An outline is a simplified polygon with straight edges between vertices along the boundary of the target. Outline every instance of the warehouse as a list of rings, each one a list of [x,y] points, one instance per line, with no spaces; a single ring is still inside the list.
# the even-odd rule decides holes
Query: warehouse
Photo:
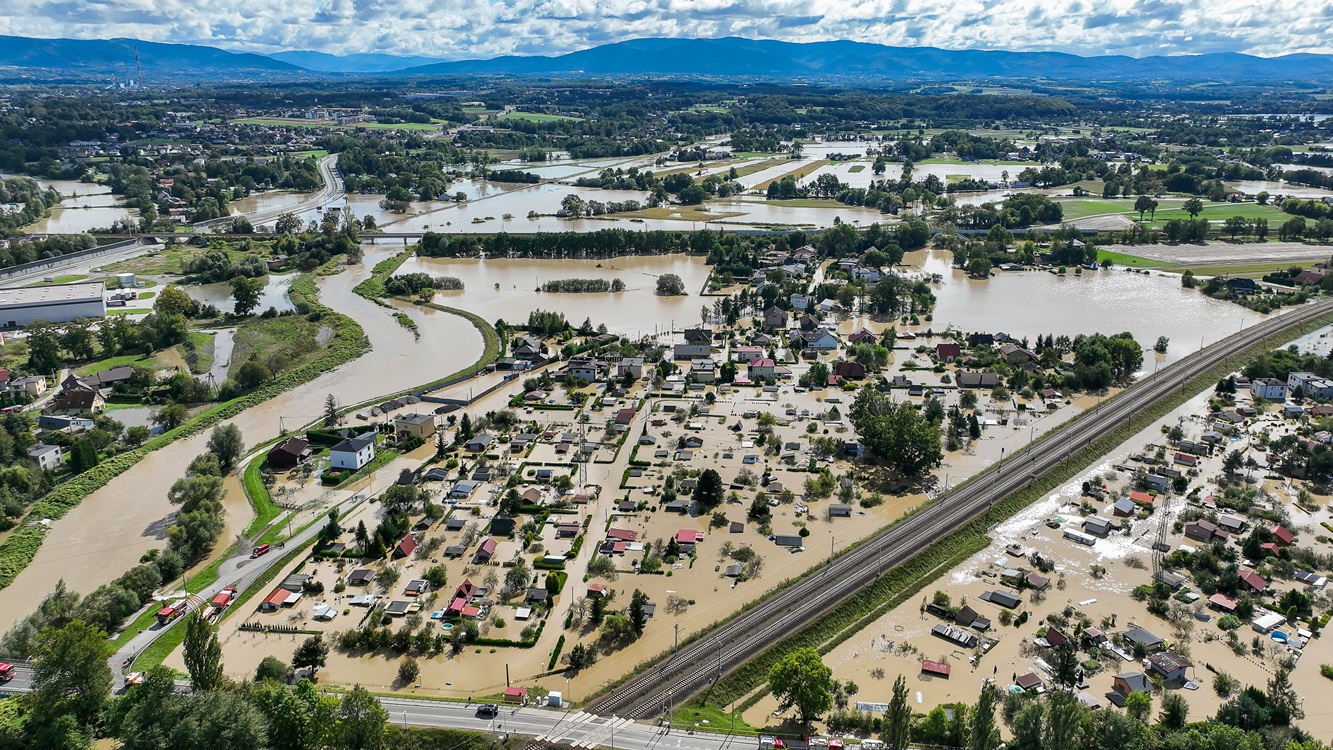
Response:
[[[37,320],[53,322],[68,322],[80,318],[105,318],[106,312],[104,283],[94,282],[11,289],[0,289],[0,327],[11,328],[26,326]]]

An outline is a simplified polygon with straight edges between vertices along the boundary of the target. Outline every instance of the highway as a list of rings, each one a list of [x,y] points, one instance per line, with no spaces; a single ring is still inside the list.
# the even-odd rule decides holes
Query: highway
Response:
[[[1112,431],[1159,400],[1184,387],[1188,381],[1224,362],[1227,358],[1286,329],[1301,325],[1333,310],[1333,300],[1322,300],[1271,318],[1216,343],[1143,380],[1039,442],[1011,456],[899,524],[882,531],[828,565],[823,571],[809,574],[714,631],[692,641],[667,658],[589,704],[585,710],[599,715],[619,715],[637,719],[653,717],[680,703],[782,639],[796,633],[889,570],[941,538],[988,512],[991,505],[1019,490],[1036,478],[1048,472],[1071,454]]]
[[[225,217],[195,224],[195,228],[223,226],[229,224],[231,220],[244,215],[254,226],[275,221],[280,216],[287,213],[298,214],[327,205],[344,197],[345,193],[342,186],[342,182],[336,168],[337,154],[329,154],[319,159],[318,166],[323,182],[321,189],[308,195],[300,203],[275,209]]]

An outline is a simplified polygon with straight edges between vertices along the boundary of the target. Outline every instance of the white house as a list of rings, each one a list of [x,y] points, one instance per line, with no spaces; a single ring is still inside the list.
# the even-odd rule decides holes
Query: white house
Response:
[[[1256,378],[1251,383],[1251,392],[1252,396],[1280,402],[1285,400],[1287,391],[1287,384],[1274,378]]]
[[[330,461],[333,468],[357,470],[365,466],[375,457],[375,438],[373,433],[344,440],[330,448]]]
[[[828,351],[837,350],[839,343],[837,337],[829,331],[824,329],[814,331],[809,331],[801,334],[807,348],[824,351]]]
[[[28,455],[35,460],[43,471],[55,470],[60,467],[63,455],[63,452],[60,446],[39,443],[33,446],[28,449]]]
[[[1305,397],[1322,400],[1333,399],[1333,383],[1310,372],[1294,372],[1289,374],[1287,382],[1288,388],[1293,391],[1299,388]]]

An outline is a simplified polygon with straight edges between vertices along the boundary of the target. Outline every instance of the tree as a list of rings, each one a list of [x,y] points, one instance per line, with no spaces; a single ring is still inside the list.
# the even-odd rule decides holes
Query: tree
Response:
[[[631,598],[628,614],[630,622],[636,635],[641,635],[646,625],[647,619],[645,608],[647,601],[647,595],[638,589],[635,589]]]
[[[770,669],[768,676],[769,690],[778,699],[781,711],[796,706],[802,723],[808,725],[813,718],[829,710],[832,705],[832,695],[831,670],[824,664],[820,655],[815,649],[806,647],[795,650],[787,654]]]
[[[978,701],[970,716],[970,724],[967,745],[968,750],[990,750],[996,746],[999,738],[995,723],[995,714],[996,697],[994,688],[990,685],[983,685]]]
[[[682,279],[676,274],[667,273],[659,276],[656,286],[656,294],[662,296],[680,296],[686,294],[686,288]]]
[[[210,436],[207,446],[209,451],[216,456],[223,470],[230,470],[244,453],[245,447],[243,436],[239,427],[233,424],[215,426]]]
[[[318,669],[325,666],[330,647],[323,641],[321,633],[308,638],[298,647],[293,656],[292,665],[294,669],[308,668],[310,672],[310,679],[314,680]]]
[[[1183,203],[1182,208],[1189,214],[1191,218],[1195,218],[1203,211],[1204,206],[1201,200],[1197,198],[1190,198]]]
[[[1158,722],[1165,728],[1172,731],[1177,731],[1184,728],[1188,720],[1189,706],[1182,696],[1175,692],[1168,692],[1163,698]]]
[[[904,475],[917,476],[939,465],[943,458],[939,428],[931,423],[910,403],[896,404],[870,386],[866,386],[858,394],[851,408],[851,420],[858,433],[876,456],[889,462],[892,467]]]
[[[1142,723],[1146,722],[1151,712],[1152,704],[1152,698],[1149,693],[1141,691],[1135,691],[1125,698],[1125,705],[1127,713],[1136,720]]]
[[[124,440],[128,446],[135,447],[147,441],[151,433],[147,427],[140,425],[135,425],[126,429]]]
[[[302,222],[298,217],[291,213],[284,213],[275,220],[274,229],[275,233],[280,234],[294,234],[298,232],[302,229]]]
[[[263,283],[256,279],[243,276],[232,277],[229,283],[231,288],[234,301],[234,313],[239,316],[247,316],[258,307],[263,287]]]
[[[1144,220],[1142,215],[1150,211],[1154,211],[1157,206],[1157,201],[1146,195],[1140,195],[1137,199],[1132,209],[1140,214],[1140,221]]]
[[[710,468],[703,470],[699,477],[693,493],[693,499],[698,504],[701,511],[710,511],[720,505],[724,499],[724,486],[720,474],[715,470]]]
[[[165,406],[151,415],[150,421],[168,431],[177,427],[184,423],[188,416],[188,410],[184,405],[172,403]]]
[[[172,315],[187,316],[194,307],[194,302],[185,291],[174,285],[169,285],[159,293],[153,307],[159,315]]]
[[[513,596],[522,591],[526,591],[532,579],[532,574],[524,558],[519,558],[512,567],[507,570],[505,577],[505,592],[507,596]]]
[[[68,734],[72,722],[73,729],[90,737],[108,700],[112,684],[111,670],[107,662],[111,654],[104,631],[76,619],[61,627],[46,627],[35,638],[32,690],[29,705],[32,709],[28,720],[29,730]]]
[[[189,674],[192,688],[196,693],[219,689],[224,683],[221,659],[221,648],[216,633],[203,616],[202,610],[198,610],[187,622],[183,651],[184,661]]]
[[[326,396],[324,408],[323,425],[326,427],[336,426],[339,422],[338,405],[336,398],[331,393]]]
[[[1286,724],[1305,717],[1300,699],[1291,685],[1289,669],[1281,666],[1270,680],[1267,687],[1267,704],[1272,716],[1273,723]]]
[[[346,750],[381,750],[384,746],[384,736],[389,715],[377,699],[358,684],[342,700],[337,712],[338,738],[337,746]]]
[[[1165,336],[1159,336],[1154,345],[1154,352],[1161,354],[1165,354],[1169,345],[1169,338]]]
[[[403,659],[400,663],[398,670],[398,679],[400,683],[405,686],[415,683],[420,674],[420,668],[416,659],[410,656]]]
[[[907,750],[910,740],[910,733],[912,721],[912,710],[908,702],[908,692],[904,678],[900,675],[896,678],[893,688],[892,696],[883,723],[884,731],[882,736],[886,750]]]
[[[294,675],[292,668],[277,658],[270,655],[263,658],[257,667],[254,678],[256,682],[262,682],[266,680],[274,680],[285,685],[289,683]]]

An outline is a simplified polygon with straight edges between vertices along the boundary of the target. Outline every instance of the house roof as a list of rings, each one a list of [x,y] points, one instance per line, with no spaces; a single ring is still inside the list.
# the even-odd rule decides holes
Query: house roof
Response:
[[[101,399],[100,393],[96,391],[74,390],[65,390],[58,396],[53,405],[54,410],[92,410]]]
[[[1114,680],[1118,682],[1123,682],[1131,692],[1151,692],[1152,686],[1146,675],[1139,671],[1131,671],[1115,675]]]
[[[1294,534],[1282,525],[1278,524],[1273,526],[1270,530],[1279,543],[1285,546],[1291,544],[1294,540]]]
[[[412,425],[419,425],[434,421],[435,417],[433,414],[423,414],[411,413],[413,414],[402,415],[395,417],[395,423],[400,423]]]
[[[1160,671],[1167,673],[1192,666],[1192,663],[1184,657],[1174,652],[1162,652],[1148,656],[1147,660],[1150,665]]]
[[[346,439],[331,447],[329,452],[353,453],[357,453],[369,446],[373,446],[375,441],[373,433],[368,435],[355,437]]]
[[[305,438],[297,436],[291,436],[276,444],[270,449],[269,454],[281,453],[290,455],[294,457],[301,457],[307,450],[310,442]]]
[[[1263,591],[1268,585],[1268,581],[1254,571],[1242,571],[1239,575],[1240,580],[1248,585],[1256,591]]]
[[[1163,640],[1145,629],[1141,627],[1135,626],[1126,631],[1124,635],[1127,640],[1147,646],[1154,646],[1162,644]]]

